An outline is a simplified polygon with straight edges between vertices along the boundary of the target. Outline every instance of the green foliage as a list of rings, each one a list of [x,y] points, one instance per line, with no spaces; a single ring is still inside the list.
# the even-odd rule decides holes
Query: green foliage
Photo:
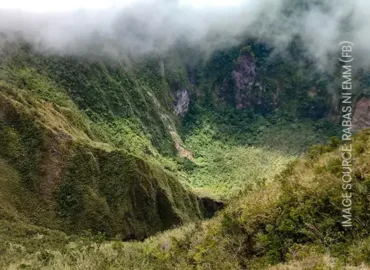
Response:
[[[29,268],[34,269],[265,269],[273,265],[298,269],[302,265],[324,270],[328,265],[325,252],[330,252],[334,262],[329,264],[342,270],[347,264],[357,266],[369,262],[368,225],[369,153],[368,131],[358,135],[353,145],[356,156],[354,172],[356,196],[353,208],[354,226],[351,234],[347,234],[340,225],[341,188],[338,182],[341,167],[338,138],[332,137],[328,146],[316,145],[328,141],[331,136],[337,135],[337,127],[324,119],[328,111],[326,89],[328,77],[305,72],[289,60],[269,57],[271,50],[264,44],[251,43],[237,48],[217,52],[204,63],[193,67],[171,58],[159,59],[155,57],[129,65],[124,63],[112,63],[105,60],[39,55],[26,46],[9,51],[0,65],[0,144],[2,149],[0,163],[0,269]],[[232,73],[239,55],[252,55],[266,91],[262,106],[236,110]],[[188,87],[192,92],[192,104],[182,123],[172,114],[172,91]],[[228,201],[228,206],[210,221],[199,222],[201,218],[212,216],[219,205],[211,199],[198,197],[180,182],[186,182],[201,194],[210,194]],[[186,148],[191,154],[189,158],[176,157],[175,144],[170,132],[180,131]],[[272,94],[279,94],[279,110],[273,113]],[[198,222],[148,238],[153,234],[194,221]],[[228,95],[220,98],[218,91],[219,86],[227,87]],[[120,242],[128,240],[145,238],[144,242]],[[221,106],[220,99],[226,99],[227,106]],[[301,156],[313,144],[306,157]]]
[[[204,74],[205,78],[215,78],[215,83],[222,84],[223,80],[231,78],[231,74],[238,56],[239,55],[238,48],[233,48],[228,50],[222,50],[216,51],[208,61],[205,66],[204,70]]]
[[[193,151],[195,160],[191,170],[187,171],[191,185],[203,191],[215,194],[224,198],[228,198],[246,189],[252,189],[270,180],[277,174],[283,170],[287,164],[305,152],[311,145],[328,141],[331,135],[337,134],[338,128],[324,121],[320,122],[314,122],[307,120],[303,121],[277,114],[273,114],[265,117],[254,113],[249,110],[230,110],[218,111],[214,109],[211,111],[197,107],[193,109],[184,119],[184,141],[188,149]],[[314,155],[313,149],[309,154]]]
[[[84,210],[83,208],[83,204],[82,200],[83,196],[83,192],[79,190],[77,186],[69,184],[64,184],[60,189],[58,195],[58,202],[60,210],[60,215],[64,218],[71,221],[72,222],[77,219],[79,214]]]
[[[167,110],[172,109],[172,102],[170,90],[166,81],[161,78],[159,59],[150,59],[131,67],[101,60],[91,61],[79,58],[40,55],[29,51],[24,51],[19,48],[12,52],[8,52],[6,60],[0,64],[0,69],[4,70],[5,75],[3,79],[16,88],[26,89],[30,93],[47,102],[51,102],[58,105],[62,108],[69,108],[74,120],[81,110],[94,122],[106,122],[130,120],[139,128],[138,136],[143,133],[160,152],[166,155],[174,155],[175,149],[166,125],[162,118],[163,114],[169,114]],[[163,105],[161,110],[158,109],[157,103]],[[78,119],[80,123],[87,119]]]
[[[4,95],[0,95],[0,100],[6,119],[0,122],[0,145],[2,145],[2,156],[10,161],[24,176],[22,179],[27,186],[32,189],[37,190],[39,181],[38,179],[41,173],[40,170],[36,169],[41,162],[43,151],[43,145],[44,135],[38,131],[34,123],[32,121],[31,112],[29,111],[23,114],[19,114],[11,104],[13,101],[6,99]],[[0,87],[3,91],[8,89],[0,85]]]
[[[9,198],[18,194],[11,188],[3,199],[9,209],[3,212],[8,219],[13,219],[18,216],[27,219],[32,223],[55,228],[71,233],[80,233],[85,230],[90,230],[94,233],[103,233],[109,237],[120,234],[122,239],[143,239],[157,232],[187,222],[193,221],[210,215],[209,211],[201,201],[178,181],[175,176],[163,169],[159,164],[177,164],[160,154],[174,155],[175,148],[168,129],[175,128],[169,113],[156,96],[161,85],[167,85],[161,80],[155,81],[148,78],[135,78],[134,70],[128,71],[123,67],[115,65],[107,65],[98,61],[91,63],[86,59],[38,55],[32,52],[19,50],[13,54],[9,53],[5,62],[0,65],[6,72],[0,83],[1,120],[0,125],[0,141],[2,148],[1,158],[14,167],[28,196],[20,196],[16,204],[26,203],[29,197],[37,198],[29,204],[46,208],[38,214],[33,211],[20,211]],[[45,253],[38,256],[45,262]]]

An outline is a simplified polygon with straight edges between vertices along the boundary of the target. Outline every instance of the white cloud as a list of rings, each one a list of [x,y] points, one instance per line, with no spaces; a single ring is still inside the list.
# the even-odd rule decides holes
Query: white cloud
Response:
[[[181,0],[178,2],[182,5],[189,5],[198,8],[204,8],[214,6],[218,7],[227,6],[236,6],[241,5],[241,4],[246,1],[240,0]]]
[[[139,2],[141,0],[65,0],[61,1],[39,0],[0,0],[0,9],[14,9],[26,11],[37,12],[63,12],[81,10],[81,9],[96,10],[123,7],[135,2]],[[244,0],[179,0],[179,3],[184,6],[188,5],[199,8],[203,8],[213,6],[236,6],[241,4]],[[152,0],[142,0],[142,2],[152,2]]]
[[[165,53],[179,41],[195,46],[207,54],[219,49],[239,44],[244,38],[249,37],[260,39],[270,43],[280,52],[284,52],[292,40],[299,34],[302,41],[301,48],[320,66],[324,67],[333,62],[331,54],[335,53],[338,48],[337,44],[344,39],[351,39],[356,45],[356,51],[362,56],[357,58],[365,63],[370,63],[370,37],[370,4],[368,0],[355,0],[351,2],[344,0],[322,0],[321,5],[314,5],[309,8],[303,6],[293,0],[149,0],[110,0],[106,1],[88,0],[66,0],[62,1],[40,0],[0,0],[0,34],[4,33],[7,39],[20,37],[33,44],[35,48],[45,51],[66,54],[84,54],[89,53],[116,58],[128,52],[132,54]],[[343,31],[343,22],[351,29],[349,33]],[[20,8],[26,11],[8,10],[10,8]]]

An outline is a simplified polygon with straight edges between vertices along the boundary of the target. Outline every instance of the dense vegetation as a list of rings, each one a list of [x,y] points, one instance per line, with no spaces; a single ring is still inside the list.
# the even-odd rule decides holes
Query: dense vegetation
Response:
[[[367,227],[370,220],[368,215],[369,203],[367,191],[369,187],[369,131],[364,131],[356,137],[354,147],[357,157],[353,166],[355,176],[356,196],[353,209],[353,215],[356,220],[351,231],[345,231],[341,225],[341,184],[337,177],[340,172],[340,153],[337,145],[334,141],[331,145],[312,148],[311,155],[290,165],[270,183],[252,192],[246,192],[231,202],[228,207],[212,220],[187,226],[150,238],[143,242],[123,243],[119,241],[106,241],[100,236],[73,237],[54,231],[27,226],[27,234],[34,239],[38,239],[37,244],[23,237],[26,230],[20,222],[15,228],[3,223],[3,227],[12,233],[3,235],[3,253],[6,259],[2,262],[3,266],[15,267],[20,266],[32,269],[66,268],[79,269],[243,269],[356,269],[365,263],[369,263],[369,241]]]
[[[165,56],[119,62],[107,59],[45,55],[36,52],[28,45],[7,44],[1,51],[0,74],[0,234],[0,268],[9,269],[319,269],[342,269],[347,265],[358,266],[369,261],[369,242],[367,231],[369,202],[366,196],[368,188],[369,131],[357,135],[355,169],[357,196],[353,213],[356,223],[351,233],[346,233],[340,225],[340,157],[337,139],[331,137],[339,134],[333,115],[337,109],[327,89],[331,76],[314,72],[309,61],[297,64],[293,59],[270,56],[272,49],[263,43],[248,41],[240,46],[216,52],[208,58],[190,62],[186,60],[187,48],[179,48]],[[188,90],[190,100],[189,109],[183,118],[173,114],[173,108],[178,90]],[[222,208],[224,202],[227,207],[210,220],[203,221]],[[122,240],[140,240],[144,242],[122,242]],[[330,143],[325,146],[309,146]]]
[[[33,54],[26,49],[19,48],[7,52],[1,66],[2,70],[1,93],[0,97],[1,109],[0,141],[2,146],[1,161],[17,173],[14,179],[3,178],[10,186],[13,181],[15,186],[2,190],[5,197],[18,199],[13,203],[4,199],[3,205],[10,203],[11,208],[5,207],[1,211],[4,219],[12,221],[24,218],[32,223],[69,232],[80,233],[86,229],[112,237],[118,235],[123,239],[142,239],[156,232],[180,224],[212,215],[217,206],[196,196],[176,178],[173,172],[163,169],[161,159],[166,165],[166,158],[175,148],[167,126],[172,125],[170,117],[161,120],[166,110],[155,107],[155,92],[149,92],[140,81],[132,81],[134,92],[125,92],[120,79],[115,94],[128,95],[136,102],[127,108],[123,106],[116,112],[113,99],[127,101],[130,98],[109,96],[105,99],[98,92],[112,85],[118,84],[107,74],[101,81],[94,71],[94,65],[83,61],[88,68],[90,78],[81,78],[77,81],[71,74],[67,84],[57,77],[57,73],[69,60],[59,59],[58,66],[54,68],[54,62],[48,64],[49,58]],[[83,76],[84,72],[81,64],[76,63],[67,70]],[[23,196],[16,190],[19,184],[28,196]],[[127,112],[133,114],[123,117],[120,113]],[[86,90],[86,84],[94,91]],[[97,74],[101,74],[102,69],[97,69]],[[26,208],[22,209],[22,204],[27,204]],[[142,112],[139,116],[134,111]]]
[[[314,121],[308,119],[303,121],[296,118],[277,114],[263,115],[256,114],[248,110],[213,110],[212,112],[199,108],[188,114],[184,120],[184,141],[187,147],[193,151],[195,159],[193,163],[187,162],[183,167],[187,172],[192,186],[199,188],[202,192],[214,194],[226,199],[248,188],[260,185],[269,180],[284,169],[286,165],[305,152],[311,145],[328,142],[330,135],[338,135],[338,128],[332,123],[325,119]]]

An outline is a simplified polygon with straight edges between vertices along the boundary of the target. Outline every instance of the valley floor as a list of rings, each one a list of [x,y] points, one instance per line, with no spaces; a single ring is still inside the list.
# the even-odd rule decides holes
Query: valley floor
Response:
[[[358,269],[368,269],[365,264],[370,245],[370,239],[357,237],[350,243],[343,242],[343,251],[334,245],[332,250],[322,242],[321,233],[309,232],[298,218],[292,218],[296,210],[306,214],[305,218],[317,219],[319,230],[326,230],[332,226],[324,223],[331,222],[328,216],[321,221],[307,213],[318,207],[328,207],[319,202],[307,202],[302,210],[294,201],[307,200],[304,194],[316,194],[314,198],[321,200],[326,193],[313,182],[314,169],[335,160],[335,142],[328,146],[314,147],[305,155],[309,145],[320,142],[324,136],[312,122],[294,123],[283,121],[272,124],[270,119],[259,119],[250,126],[261,127],[257,134],[249,133],[242,140],[249,139],[249,143],[242,143],[235,137],[220,136],[222,129],[213,124],[206,118],[199,126],[188,131],[184,139],[185,145],[194,155],[193,162],[186,163],[182,160],[177,165],[180,173],[200,193],[205,193],[228,201],[228,207],[210,220],[188,224],[153,236],[142,242],[123,242],[119,239],[108,239],[102,234],[96,235],[86,231],[84,235],[68,235],[62,232],[29,224],[27,220],[14,222],[2,220],[1,225],[0,269],[7,269],[154,269],[213,269]],[[10,178],[13,182],[18,178],[17,173],[13,168],[2,161],[1,166],[2,175],[0,184],[5,185]],[[358,140],[367,148],[367,132]],[[300,188],[291,185],[304,185],[309,189],[298,196]],[[287,213],[285,217],[276,211],[282,207],[287,209],[282,211]],[[307,183],[296,182],[297,176]],[[324,167],[320,174],[332,169]],[[307,239],[301,244],[299,239]],[[290,192],[298,192],[295,196]],[[326,237],[333,237],[329,233]]]
[[[26,46],[14,47],[10,43],[0,65],[0,269],[103,269],[171,270],[176,269],[216,270],[239,269],[365,269],[370,262],[369,214],[370,166],[370,132],[366,130],[358,134],[354,143],[353,188],[356,192],[353,210],[353,227],[349,234],[341,225],[341,157],[338,136],[338,127],[324,117],[324,97],[317,98],[308,96],[306,86],[311,85],[302,74],[294,74],[295,65],[275,65],[289,72],[285,75],[272,69],[268,82],[273,90],[281,76],[288,103],[280,102],[288,108],[284,113],[269,107],[267,100],[265,110],[237,109],[230,105],[227,109],[210,103],[217,94],[215,81],[225,82],[223,75],[231,76],[235,68],[241,68],[237,61],[239,52],[219,54],[213,67],[204,69],[202,82],[192,87],[185,67],[167,60],[164,77],[155,58],[133,66],[69,57],[39,55]],[[188,113],[182,118],[173,113],[173,91],[178,88],[199,87],[207,103],[199,99],[190,104]],[[218,209],[206,203],[223,201],[226,207],[207,220]],[[301,100],[296,100],[295,89],[299,89]],[[249,61],[255,61],[251,57],[240,57]],[[199,89],[191,89],[196,97]],[[186,156],[178,154],[179,147]]]

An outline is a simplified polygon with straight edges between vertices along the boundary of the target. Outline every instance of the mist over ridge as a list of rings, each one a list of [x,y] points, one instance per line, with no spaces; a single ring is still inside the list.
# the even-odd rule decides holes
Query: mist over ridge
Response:
[[[342,0],[313,1],[305,0],[298,1],[286,0],[264,0],[260,1],[246,0],[239,5],[227,7],[213,6],[198,8],[175,1],[157,0],[153,1],[139,1],[118,9],[92,10],[80,10],[72,12],[54,13],[35,13],[17,10],[0,10],[0,22],[1,42],[20,38],[32,44],[38,50],[43,52],[72,55],[86,55],[90,54],[115,58],[124,58],[127,54],[135,56],[158,54],[165,54],[180,42],[196,48],[207,56],[217,49],[227,48],[239,44],[247,38],[262,40],[272,45],[278,53],[283,53],[292,41],[299,37],[303,51],[316,61],[319,67],[327,67],[333,64],[333,56],[339,48],[338,43],[343,40],[350,40],[354,43],[357,55],[357,65],[367,65],[369,61],[368,34],[370,30],[369,2],[364,0],[358,0],[350,2]]]

